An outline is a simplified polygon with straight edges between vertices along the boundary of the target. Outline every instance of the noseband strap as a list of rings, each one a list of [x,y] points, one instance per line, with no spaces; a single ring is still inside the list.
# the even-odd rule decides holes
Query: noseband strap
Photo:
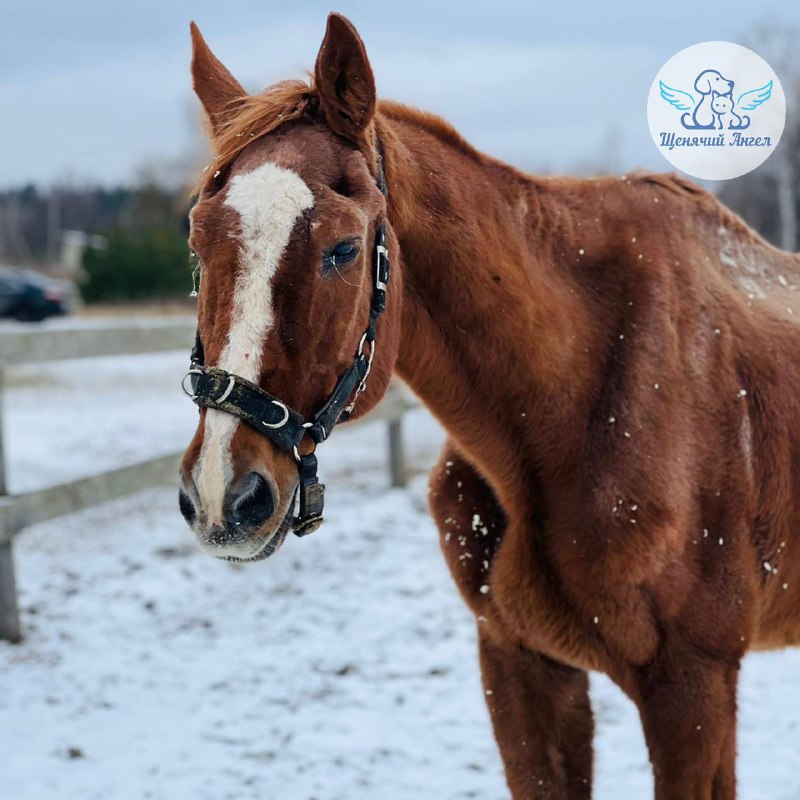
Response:
[[[374,251],[373,286],[368,325],[361,338],[352,363],[339,377],[334,389],[310,421],[276,397],[253,383],[219,368],[205,365],[204,351],[198,328],[191,354],[191,367],[183,381],[183,390],[199,406],[221,411],[237,416],[273,442],[279,449],[293,454],[298,466],[298,486],[299,510],[292,523],[295,535],[302,536],[311,533],[321,525],[324,502],[324,485],[319,482],[317,474],[317,458],[313,452],[305,455],[299,454],[299,448],[306,435],[317,445],[326,440],[337,423],[348,420],[357,398],[364,391],[374,355],[378,319],[385,310],[390,265],[386,243],[385,221],[376,226]],[[379,174],[375,182],[386,197],[386,188],[380,147],[378,153]]]

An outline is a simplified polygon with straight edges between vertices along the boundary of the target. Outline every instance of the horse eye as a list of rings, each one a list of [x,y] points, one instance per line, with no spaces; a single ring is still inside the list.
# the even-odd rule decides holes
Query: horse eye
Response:
[[[354,260],[358,254],[360,249],[359,242],[354,239],[347,239],[339,242],[333,247],[323,253],[323,272],[327,273],[337,268],[348,264]]]

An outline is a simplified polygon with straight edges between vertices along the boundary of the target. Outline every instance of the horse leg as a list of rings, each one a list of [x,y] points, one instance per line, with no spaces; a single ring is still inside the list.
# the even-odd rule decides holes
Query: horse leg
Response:
[[[593,719],[588,690],[588,677],[586,672],[559,664],[540,654],[518,647],[511,649],[494,645],[487,636],[480,635],[479,642],[483,685],[496,739],[504,762],[506,778],[514,800],[589,800],[592,794],[593,738]]]
[[[488,484],[449,442],[431,476],[431,509],[440,531],[441,544],[449,567],[462,595],[478,619],[480,660],[487,703],[513,800],[587,800],[591,797],[593,720],[586,673],[560,664],[521,645],[499,619],[483,589],[491,572],[491,563],[505,529],[505,516]]]
[[[739,660],[728,661],[700,654],[687,647],[671,647],[662,651],[654,662],[642,668],[637,681],[638,703],[655,776],[656,800],[736,800],[735,762],[736,752],[736,700]]]

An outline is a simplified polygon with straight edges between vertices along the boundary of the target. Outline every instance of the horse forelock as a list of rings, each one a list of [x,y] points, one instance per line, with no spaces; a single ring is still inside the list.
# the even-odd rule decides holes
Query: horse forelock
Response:
[[[214,153],[214,161],[204,172],[196,187],[197,194],[202,192],[230,167],[242,151],[255,140],[267,135],[283,125],[301,118],[312,109],[316,95],[312,81],[289,80],[277,83],[260,94],[244,96],[231,102],[232,111],[222,129],[216,133],[211,132],[211,142]]]

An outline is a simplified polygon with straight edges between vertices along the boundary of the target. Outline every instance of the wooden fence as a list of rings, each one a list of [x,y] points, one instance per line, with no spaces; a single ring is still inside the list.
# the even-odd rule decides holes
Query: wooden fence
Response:
[[[180,453],[173,453],[65,483],[15,495],[8,494],[3,438],[3,387],[6,368],[10,366],[57,360],[102,356],[124,356],[144,353],[183,350],[188,354],[194,335],[194,323],[190,321],[150,321],[143,323],[92,326],[70,329],[12,329],[0,333],[0,638],[19,642],[22,637],[17,601],[13,554],[13,538],[25,527],[84,509],[155,486],[173,483],[177,486],[177,467]],[[367,417],[365,421],[385,420],[388,424],[389,446],[389,471],[393,487],[405,485],[406,473],[402,439],[402,418],[409,405],[405,391],[398,385],[393,385],[380,405]]]

